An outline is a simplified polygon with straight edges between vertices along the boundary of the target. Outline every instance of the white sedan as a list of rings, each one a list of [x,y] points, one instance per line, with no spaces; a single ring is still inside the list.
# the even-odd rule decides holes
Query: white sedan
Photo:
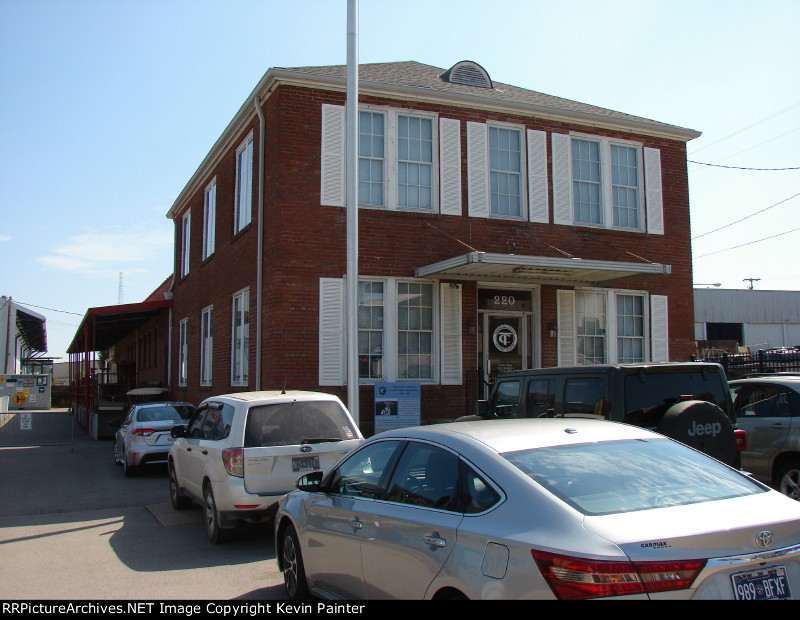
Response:
[[[371,438],[326,474],[309,474],[298,480],[298,490],[283,498],[275,520],[276,554],[290,596],[359,599],[579,599],[613,597],[664,599],[783,599],[800,596],[800,505],[757,481],[678,442],[640,428],[612,422],[574,418],[461,422],[385,432]]]

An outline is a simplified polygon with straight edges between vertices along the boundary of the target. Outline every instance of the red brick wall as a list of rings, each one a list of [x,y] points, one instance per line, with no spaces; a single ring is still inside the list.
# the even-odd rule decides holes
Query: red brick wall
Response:
[[[415,268],[468,252],[463,246],[423,223],[428,222],[478,250],[506,254],[509,240],[516,245],[516,254],[558,256],[551,245],[578,257],[611,261],[636,262],[628,252],[672,267],[672,274],[619,286],[669,296],[670,353],[673,360],[687,360],[694,349],[688,192],[685,146],[683,142],[492,112],[486,113],[459,107],[416,103],[412,107],[462,121],[462,217],[366,209],[359,210],[359,271],[362,276],[412,277]],[[488,120],[516,123],[531,129],[562,133],[575,130],[598,136],[614,136],[638,140],[645,146],[660,148],[664,191],[665,236],[467,217],[465,121]],[[320,154],[321,104],[344,104],[344,93],[281,85],[266,102],[265,193],[262,389],[294,388],[318,389],[318,317],[319,277],[341,278],[346,270],[346,216],[343,208],[320,206]],[[211,174],[187,204],[192,211],[191,271],[175,285],[173,336],[173,387],[176,382],[177,323],[189,316],[189,384],[182,394],[196,402],[209,395],[241,390],[230,386],[230,332],[231,294],[249,285],[251,298],[250,389],[255,388],[255,313],[256,303],[257,191],[254,187],[252,225],[232,237],[236,139],[217,167],[217,229],[215,254],[201,265],[203,190]],[[469,411],[463,386],[423,386],[423,418],[453,417]],[[213,387],[199,388],[199,321],[201,308],[213,303],[215,330]],[[477,366],[477,286],[467,282],[463,288],[463,368],[469,372]],[[555,340],[547,334],[547,324],[555,321],[555,287],[541,288],[541,355],[543,366],[556,364]],[[258,174],[259,124],[256,115],[242,134],[254,129],[254,175]],[[362,387],[362,420],[371,419],[372,386]],[[362,103],[400,107],[397,101],[364,96]],[[174,219],[179,228],[181,211]]]

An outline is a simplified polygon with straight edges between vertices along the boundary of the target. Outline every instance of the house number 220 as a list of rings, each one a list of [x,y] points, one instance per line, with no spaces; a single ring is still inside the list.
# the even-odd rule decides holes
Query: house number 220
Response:
[[[494,305],[510,306],[515,304],[515,296],[510,296],[502,295],[504,296],[496,295],[494,297]]]

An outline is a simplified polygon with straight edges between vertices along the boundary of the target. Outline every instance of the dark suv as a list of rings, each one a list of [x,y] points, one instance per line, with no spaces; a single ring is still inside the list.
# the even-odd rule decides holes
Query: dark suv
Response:
[[[736,419],[727,380],[721,365],[705,363],[664,363],[660,364],[629,364],[547,368],[509,373],[499,376],[488,400],[479,402],[479,415],[483,418],[562,417],[591,417],[602,418],[648,428],[695,448],[729,465],[737,466],[739,462],[738,451],[744,444],[744,432],[734,430]]]

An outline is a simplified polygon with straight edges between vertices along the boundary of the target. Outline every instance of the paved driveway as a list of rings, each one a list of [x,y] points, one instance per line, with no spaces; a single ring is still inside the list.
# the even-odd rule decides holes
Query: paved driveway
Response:
[[[74,445],[53,445],[37,447],[0,447],[0,600],[43,599],[221,600],[226,599],[273,600],[287,598],[274,556],[274,547],[269,526],[250,526],[233,542],[214,546],[205,537],[199,506],[182,512],[174,511],[169,503],[166,469],[160,468],[126,479],[120,467],[113,463],[111,440],[92,441],[80,428],[74,428]]]

